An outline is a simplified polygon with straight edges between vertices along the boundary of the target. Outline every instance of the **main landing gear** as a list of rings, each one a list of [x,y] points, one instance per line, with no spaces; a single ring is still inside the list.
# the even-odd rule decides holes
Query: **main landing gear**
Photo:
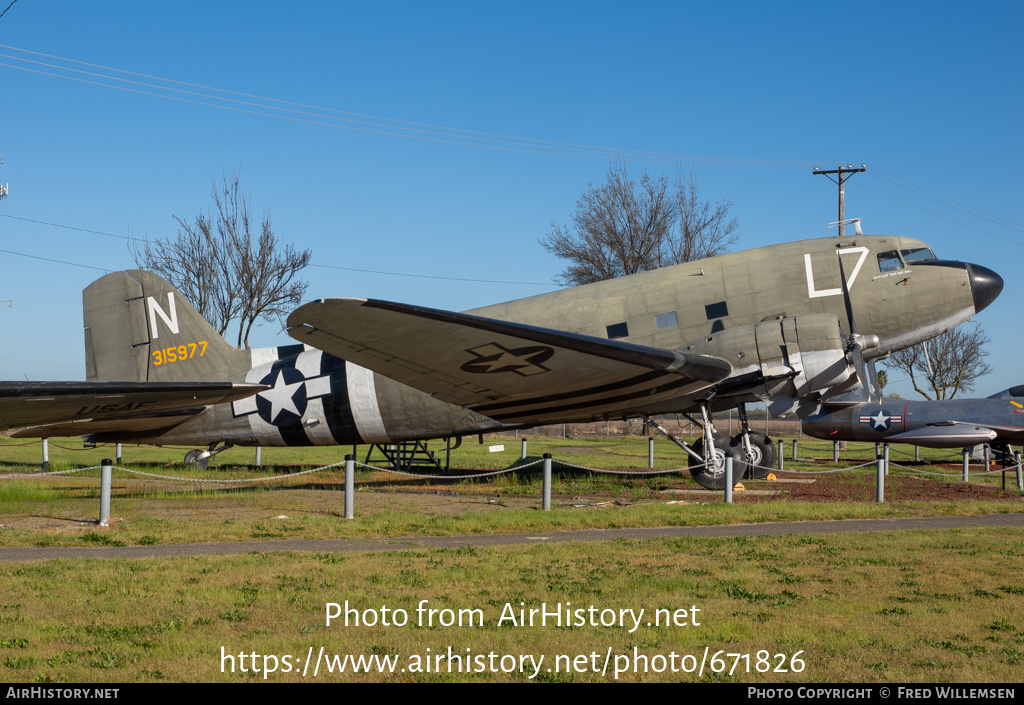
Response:
[[[742,430],[733,440],[738,442],[747,465],[747,470],[744,476],[751,479],[764,479],[777,464],[778,457],[776,449],[770,438],[761,433],[750,431],[745,404],[739,404],[739,412]]]

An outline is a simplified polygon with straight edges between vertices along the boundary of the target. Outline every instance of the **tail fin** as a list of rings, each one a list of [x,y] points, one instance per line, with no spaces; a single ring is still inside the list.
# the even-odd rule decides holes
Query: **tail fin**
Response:
[[[140,270],[128,270],[107,275],[89,285],[83,292],[87,379],[104,381],[241,381],[251,366],[251,352],[231,347],[171,284],[155,274]]]

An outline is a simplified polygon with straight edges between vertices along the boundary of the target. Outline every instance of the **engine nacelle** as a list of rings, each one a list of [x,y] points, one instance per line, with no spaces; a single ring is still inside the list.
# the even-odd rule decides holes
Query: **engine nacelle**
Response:
[[[811,314],[802,316],[769,320],[754,324],[722,330],[678,349],[687,352],[710,355],[728,361],[734,368],[733,374],[717,386],[719,395],[752,394],[767,403],[770,413],[776,416],[794,411],[812,413],[824,395],[835,395],[850,391],[860,384],[846,354],[846,342],[836,317],[828,314]]]

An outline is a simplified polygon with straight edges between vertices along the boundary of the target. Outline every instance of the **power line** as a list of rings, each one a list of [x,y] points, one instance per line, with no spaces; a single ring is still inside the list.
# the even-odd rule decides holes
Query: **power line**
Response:
[[[617,157],[632,161],[663,163],[691,162],[707,165],[761,167],[809,167],[813,162],[802,162],[678,154],[596,146],[520,137],[441,126],[352,112],[233,91],[149,75],[18,48],[0,44],[0,48],[99,69],[251,100],[241,100],[133,80],[10,55],[0,55],[16,61],[146,88],[192,96],[188,98],[104,83],[22,66],[0,63],[5,67],[123,91],[232,111],[316,125],[420,140],[511,151],[604,160]],[[307,110],[278,107],[284,105]]]
[[[1024,246],[1024,242],[1017,241],[955,220],[912,204],[858,183],[853,184],[858,187],[915,209],[969,229],[1018,245]]]
[[[310,266],[324,268],[372,274],[454,281],[481,283],[508,284],[539,286],[553,286],[553,282],[536,282],[492,280],[452,277],[412,273],[406,273],[364,269],[323,264],[311,263]],[[138,239],[133,237],[61,224],[32,219],[0,213],[0,217],[59,228],[122,239],[131,241]],[[65,264],[90,268],[108,272],[113,270],[94,267],[22,253],[0,250],[0,252]]]

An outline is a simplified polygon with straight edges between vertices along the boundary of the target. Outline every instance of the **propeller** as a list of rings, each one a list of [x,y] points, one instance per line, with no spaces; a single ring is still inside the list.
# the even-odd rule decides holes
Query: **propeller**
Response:
[[[847,357],[853,365],[861,384],[864,401],[871,401],[871,389],[877,389],[877,380],[873,364],[869,366],[864,359],[863,350],[876,346],[879,342],[877,336],[864,336],[857,333],[852,303],[842,258],[841,250],[837,249],[841,279],[841,288],[847,314],[849,329],[849,336],[846,348]]]

